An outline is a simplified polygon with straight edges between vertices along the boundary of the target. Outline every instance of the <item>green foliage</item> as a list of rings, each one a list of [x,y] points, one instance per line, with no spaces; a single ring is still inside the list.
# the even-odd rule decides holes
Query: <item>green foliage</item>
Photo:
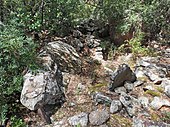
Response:
[[[170,112],[166,112],[168,111],[164,112],[163,111],[163,115],[161,119],[165,122],[169,123],[170,121],[169,122],[170,118]]]
[[[153,53],[153,51],[149,48],[142,46],[142,42],[141,44],[143,38],[143,34],[139,32],[139,34],[135,37],[130,40],[131,41],[126,41],[128,42],[127,44],[123,44],[118,48],[118,52],[121,52],[126,53],[127,51],[132,53],[135,59],[137,56],[153,56],[157,54]]]
[[[15,117],[17,116],[12,116],[10,120],[11,122],[11,127],[26,127],[26,125],[23,121],[22,119]]]
[[[76,124],[76,127],[81,127],[81,126],[80,122],[77,126]]]
[[[32,0],[24,1],[20,0],[18,1],[14,0],[10,1],[8,0],[5,2],[5,6],[7,7],[11,6],[13,10],[13,11],[8,12],[8,20],[15,19],[18,23],[20,27],[28,31],[40,31],[43,29],[48,30],[52,32],[54,32],[60,35],[63,35],[71,31],[68,30],[75,25],[75,24],[81,20],[84,20],[85,18],[89,18],[92,12],[93,8],[87,4],[83,1],[79,0],[40,0],[30,1]]]
[[[148,48],[144,47],[141,45],[142,37],[140,34],[138,37],[133,38],[128,42],[133,55],[136,56],[141,55],[145,56],[148,55],[152,55],[150,54],[151,52]]]
[[[22,85],[23,79],[23,75],[22,73],[27,69],[35,69],[37,66],[35,62],[36,56],[36,46],[34,42],[29,38],[25,37],[20,30],[15,27],[14,22],[12,22],[11,25],[6,25],[0,32],[0,115],[1,117],[0,121],[3,123],[6,118],[6,114],[9,110],[8,105],[12,100],[12,96],[10,95],[15,95],[16,92],[21,92]],[[13,111],[16,109],[12,109]]]
[[[6,26],[3,31],[0,32],[0,76],[1,74],[0,81],[1,86],[0,84],[1,95],[8,94],[8,95],[13,93],[15,91],[20,91],[21,89],[22,77],[22,73],[27,66],[29,68],[34,66],[35,54],[36,46],[33,41],[29,38],[25,38],[23,35],[19,30],[12,26]]]
[[[134,32],[142,31],[147,33],[147,35],[151,36],[155,36],[159,34],[160,32],[162,33],[166,33],[166,35],[169,30],[170,32],[169,20],[170,10],[169,12],[170,2],[169,0],[153,0],[147,1],[135,0],[104,0],[102,1],[98,0],[98,3],[94,13],[99,20],[102,20],[109,23],[109,24],[114,26],[113,30],[114,29],[116,29],[116,32],[121,33],[123,34],[127,32],[132,28],[136,31]]]
[[[0,125],[4,125],[5,120],[6,122],[6,117],[8,110],[8,105],[7,104],[1,105],[0,103],[0,112],[1,110],[0,115]]]

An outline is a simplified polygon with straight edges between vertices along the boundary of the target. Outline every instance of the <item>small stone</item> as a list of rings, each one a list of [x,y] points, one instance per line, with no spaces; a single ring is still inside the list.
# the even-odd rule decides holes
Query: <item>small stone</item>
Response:
[[[81,125],[82,127],[86,127],[88,123],[88,114],[83,112],[78,115],[73,116],[68,118],[68,121],[70,125],[74,126]]]
[[[71,107],[75,106],[76,104],[72,102],[70,102],[69,105]]]
[[[134,72],[136,76],[138,79],[144,77],[146,77],[144,73],[144,68],[140,66],[141,67],[136,67],[135,72]]]
[[[170,97],[170,85],[166,85],[168,86],[165,86],[165,90],[164,91],[167,96]]]
[[[85,85],[84,85],[81,83],[80,82],[77,86],[77,89],[81,91],[85,89]]]
[[[126,88],[127,92],[129,92],[133,90],[134,86],[134,84],[129,82],[125,82],[124,87]]]
[[[163,79],[161,78],[165,78],[167,73],[166,71],[167,70],[161,67],[155,66],[157,65],[152,64],[152,65],[145,67],[145,72],[144,70],[145,75],[149,77],[150,80],[156,84],[160,84],[161,83]]]
[[[78,30],[73,30],[73,37],[74,37],[78,38],[82,36],[82,33]]]
[[[170,85],[170,80],[166,78],[164,80],[163,78],[161,85],[160,83],[161,87],[166,88],[164,87]]]
[[[126,88],[122,86],[123,87],[118,87],[114,89],[114,93],[115,92],[119,94],[123,93],[127,93],[127,92]]]
[[[133,118],[133,127],[145,127],[145,125],[144,125],[142,120],[137,118]]]
[[[96,50],[96,52],[102,52],[102,48],[100,47],[98,47],[94,50]]]
[[[134,84],[134,88],[135,87],[141,86],[144,82],[145,81],[138,80],[133,83]]]
[[[68,127],[69,126],[67,122],[67,119],[65,118],[60,121],[55,121],[53,122],[53,126],[51,127]]]
[[[102,125],[98,126],[100,127],[108,127],[108,125],[104,124]]]
[[[127,93],[121,93],[121,95],[119,99],[125,108],[129,116],[132,117],[136,115],[137,108],[139,104],[138,103],[137,99],[135,99],[135,98],[131,96],[126,94]]]
[[[150,85],[148,85],[143,88],[144,91],[151,90],[156,90]]]
[[[89,120],[92,125],[99,125],[97,126],[101,125],[107,121],[110,117],[109,113],[107,113],[109,112],[105,110],[99,111],[95,110],[97,111],[92,111],[89,115]]]
[[[110,112],[112,113],[116,113],[122,109],[122,105],[120,101],[118,100],[113,100],[110,107]]]
[[[149,99],[146,97],[142,96],[138,98],[138,102],[142,105],[140,106],[147,108],[149,104]]]
[[[161,108],[163,106],[170,106],[170,102],[168,100],[159,98],[160,97],[154,97],[153,101],[150,103],[150,105],[153,109],[157,110]]]
[[[139,66],[145,67],[150,65],[151,64],[147,61],[151,59],[147,58],[148,57],[142,57],[144,58],[139,58],[141,59],[137,60],[136,65]]]
[[[112,101],[111,98],[108,97],[100,93],[95,93],[93,97],[93,98],[98,105],[98,103],[103,104],[109,104],[110,105]]]

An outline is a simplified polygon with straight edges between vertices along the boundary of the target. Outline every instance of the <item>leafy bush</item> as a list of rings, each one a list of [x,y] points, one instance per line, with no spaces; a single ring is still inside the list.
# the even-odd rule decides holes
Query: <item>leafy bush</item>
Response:
[[[148,36],[149,37],[154,37],[160,34],[161,33],[167,34],[168,36],[168,31],[170,31],[169,23],[170,23],[169,17],[170,13],[169,6],[170,8],[170,1],[168,0],[151,0],[147,1],[135,0],[137,1],[131,0],[104,0],[100,2],[100,0],[98,0],[98,3],[94,13],[99,20],[102,20],[109,23],[111,27],[110,26],[111,30],[114,30],[113,35],[110,36],[114,36],[115,33],[119,33],[124,34],[133,28],[134,32],[138,32],[140,31],[145,32]]]
[[[0,34],[0,111],[1,117],[0,121],[4,122],[5,118],[7,112],[6,109],[11,100],[12,96],[15,95],[16,92],[20,92],[22,87],[23,77],[23,72],[28,68],[32,68],[33,70],[36,66],[35,60],[36,58],[36,46],[34,42],[29,38],[25,37],[19,29],[18,29],[13,25],[6,25],[5,27],[1,29]]]
[[[12,116],[14,117],[10,117],[12,118],[10,119],[12,127],[26,127],[26,125],[23,121],[22,119],[18,119],[16,116]]]
[[[15,19],[16,19],[20,26],[21,27],[25,30],[30,31],[34,31],[49,30],[50,32],[54,32],[55,34],[64,35],[70,32],[68,29],[72,27],[78,22],[85,19],[85,18],[89,18],[92,12],[93,8],[85,3],[83,0],[49,0],[23,1],[19,0],[19,1],[12,0],[5,2],[5,5],[8,9],[9,5],[12,9],[9,13],[7,18],[8,20]]]
[[[0,87],[2,96],[4,94],[10,94],[14,92],[15,91],[20,91],[21,89],[22,77],[22,73],[26,67],[31,67],[35,65],[34,63],[36,46],[33,41],[29,38],[24,37],[23,34],[21,34],[19,30],[18,30],[14,27],[10,26],[6,26],[4,30],[0,32],[0,76],[1,74],[0,81],[1,85]]]

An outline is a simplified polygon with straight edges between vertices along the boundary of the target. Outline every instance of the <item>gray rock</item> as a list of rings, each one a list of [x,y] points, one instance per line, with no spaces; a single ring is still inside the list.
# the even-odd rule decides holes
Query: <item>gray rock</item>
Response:
[[[138,68],[137,66],[134,72],[137,78],[141,78],[146,77],[146,76],[144,72],[144,67],[139,66]]]
[[[170,58],[170,48],[168,48],[163,52],[165,52],[164,55],[166,58]]]
[[[122,105],[120,101],[118,100],[113,100],[110,107],[110,113],[116,113],[122,109]]]
[[[78,30],[73,30],[73,37],[78,38],[80,38],[82,35],[82,33]]]
[[[53,123],[52,127],[68,127],[69,126],[67,122],[67,120],[68,119],[64,118],[60,121],[53,121]]]
[[[52,56],[45,51],[43,51],[39,54],[38,59],[40,64],[41,63],[44,69],[45,70],[52,71],[53,70],[52,65],[53,67],[54,62],[51,57]]]
[[[170,84],[166,86],[165,85],[165,90],[164,91],[167,96],[170,97]]]
[[[161,83],[160,86],[165,89],[166,86],[170,85],[170,80],[166,78],[164,78]]]
[[[111,98],[108,97],[100,93],[95,93],[93,97],[93,98],[97,104],[100,103],[101,104],[105,104],[110,105],[112,101]]]
[[[51,42],[46,46],[47,54],[48,52],[51,56],[54,62],[58,64],[59,67],[62,72],[79,73],[81,72],[81,62],[80,58],[75,49],[71,46],[67,44],[60,41],[54,41],[56,42]]]
[[[159,58],[157,57],[141,57],[141,58],[137,60],[136,65],[139,66],[145,67],[150,66],[150,65],[159,61]]]
[[[147,108],[149,104],[149,99],[146,97],[142,96],[138,98],[138,101],[142,107]]]
[[[127,92],[129,92],[133,90],[134,86],[134,84],[129,82],[125,82],[124,87],[126,88]]]
[[[86,127],[88,123],[88,114],[83,112],[78,115],[76,115],[72,117],[68,118],[68,120],[69,124],[73,126],[80,125],[83,127]]]
[[[63,86],[67,88],[71,80],[72,75],[68,73],[62,72],[63,78]]]
[[[150,58],[148,57],[144,57],[140,58],[138,61],[137,59],[136,66],[140,66],[145,67],[150,65],[150,61],[149,63]]]
[[[86,86],[81,83],[78,83],[77,88],[78,91],[82,91],[85,90]]]
[[[96,49],[95,47],[96,52],[102,52],[102,48],[101,47],[97,47]]]
[[[20,99],[21,103],[29,109],[32,110],[36,110],[41,107],[48,104],[54,104],[61,103],[65,99],[63,90],[62,77],[61,73],[57,68],[56,71],[54,73],[46,71],[41,71],[34,75],[32,73],[26,74],[28,75],[24,77],[27,79],[25,79],[23,87],[21,94],[21,98]]]
[[[160,97],[154,97],[153,101],[150,103],[150,105],[153,109],[157,110],[161,108],[163,106],[170,106],[170,102],[168,100],[159,98]]]
[[[84,44],[78,39],[76,38],[71,42],[73,47],[79,52],[81,52],[83,50],[84,46]]]
[[[127,91],[125,87],[123,85],[122,87],[118,87],[114,89],[114,93],[115,92],[119,94],[123,93],[127,93]]]
[[[89,48],[95,48],[100,46],[100,40],[96,39],[94,39],[94,36],[90,35],[88,35],[85,40]]]
[[[145,126],[142,120],[137,118],[133,118],[133,123],[132,127],[145,127]]]
[[[143,88],[144,91],[151,90],[156,90],[150,85],[148,85]]]
[[[138,81],[136,81],[133,83],[135,88],[136,87],[143,85],[141,84],[144,84],[144,81],[136,80]]]
[[[103,111],[93,111],[89,114],[89,118],[90,124],[95,125],[99,125],[97,126],[101,125],[107,121],[110,117],[109,113],[105,110],[101,110]]]
[[[119,100],[120,100],[123,105],[125,108],[129,116],[132,117],[136,115],[137,109],[139,107],[139,103],[138,102],[136,98],[135,100],[135,98],[131,96],[126,94],[127,93],[122,93]]]
[[[102,125],[98,126],[100,127],[110,127],[108,125],[104,124]]]
[[[153,64],[152,65],[145,67],[145,72],[144,70],[145,75],[149,77],[149,79],[155,83],[156,84],[160,84],[162,82],[162,78],[165,78],[167,74],[166,69],[159,67]]]
[[[123,86],[125,81],[133,82],[136,81],[136,77],[135,75],[127,64],[124,64],[120,65],[118,69],[113,73],[111,77],[111,80],[109,88],[111,91],[115,90],[113,89],[117,87]]]

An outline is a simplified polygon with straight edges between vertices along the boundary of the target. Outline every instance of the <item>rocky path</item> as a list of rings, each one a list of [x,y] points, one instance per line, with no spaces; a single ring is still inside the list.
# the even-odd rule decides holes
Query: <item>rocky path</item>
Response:
[[[43,53],[39,56],[44,68],[35,74],[30,71],[25,75],[25,80],[22,92],[21,99],[22,104],[31,110],[44,109],[45,114],[50,118],[50,122],[46,121],[46,122],[51,124],[45,125],[38,117],[34,118],[30,118],[29,121],[33,121],[35,122],[29,126],[43,127],[41,126],[50,127],[114,127],[147,127],[151,126],[162,127],[166,127],[170,126],[170,82],[170,49],[167,48],[161,56],[155,57],[142,57],[134,60],[132,54],[117,57],[117,59],[109,58],[106,62],[103,58],[102,51],[100,44],[100,40],[96,39],[91,35],[86,36],[81,34],[80,32],[75,32],[71,42],[66,39],[61,39],[47,44]],[[83,53],[89,53],[89,56]]]

